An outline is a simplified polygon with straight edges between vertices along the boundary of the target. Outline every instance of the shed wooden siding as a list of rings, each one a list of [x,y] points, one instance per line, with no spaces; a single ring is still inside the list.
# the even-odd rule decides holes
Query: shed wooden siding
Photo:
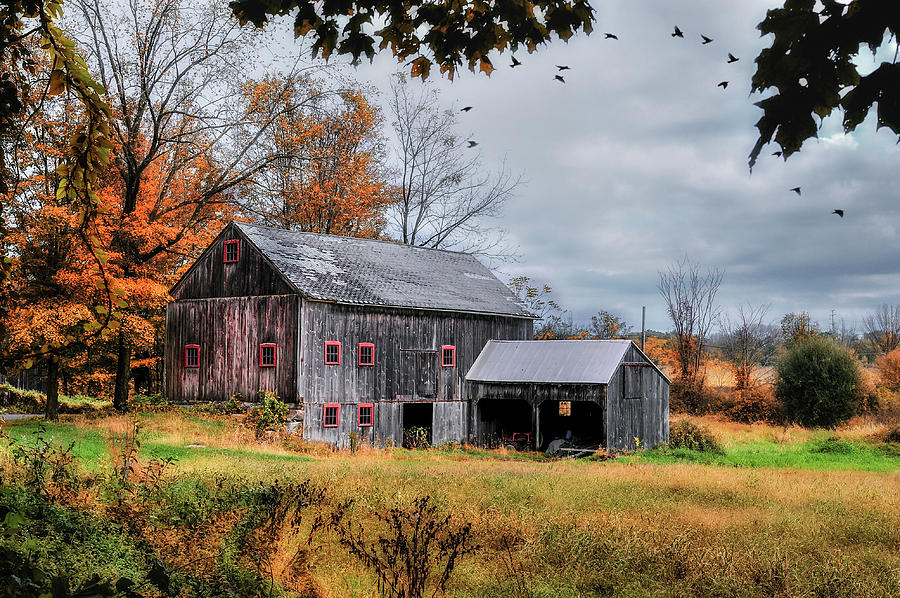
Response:
[[[656,368],[650,365],[644,367],[626,365],[630,363],[651,363],[636,347],[631,347],[624,356],[623,363],[616,371],[608,386],[606,415],[607,437],[607,448],[626,450],[635,449],[635,438],[639,439],[641,447],[649,448],[669,440],[669,384]]]
[[[468,409],[463,387],[464,376],[489,339],[529,339],[533,333],[533,322],[529,319],[503,316],[345,305],[303,300],[301,310],[301,326],[304,332],[300,340],[298,385],[301,399],[306,405],[303,434],[307,439],[325,441],[344,446],[350,433],[358,430],[355,410],[359,403],[374,403],[374,429],[370,432],[376,440],[401,443],[403,439],[402,402],[433,402],[432,442],[436,444],[467,440]],[[341,420],[338,428],[323,428],[321,406],[325,403],[341,403]],[[341,341],[341,365],[324,365],[324,341]],[[375,344],[375,366],[358,366],[358,346],[362,341]],[[441,367],[440,350],[443,345],[456,346],[456,367]],[[423,377],[433,376],[433,392],[428,391],[432,385],[423,382]]]
[[[227,226],[207,249],[172,290],[174,300],[204,298],[256,296],[289,294],[296,292],[286,279],[239,230],[233,226]],[[223,263],[224,242],[230,240],[239,240],[239,260],[233,263]]]
[[[253,400],[259,390],[272,390],[288,403],[297,401],[296,353],[299,335],[298,321],[299,299],[295,294],[270,296],[181,300],[167,305],[165,358],[167,365],[166,396],[175,401],[223,401],[240,392],[247,400]],[[275,343],[277,347],[277,365],[273,367],[259,367],[259,348],[261,343]],[[184,345],[199,344],[199,368],[183,368]]]

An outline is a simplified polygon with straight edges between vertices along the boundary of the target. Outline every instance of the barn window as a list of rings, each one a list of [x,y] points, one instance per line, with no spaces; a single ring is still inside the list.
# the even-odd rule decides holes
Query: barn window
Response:
[[[200,345],[191,345],[185,345],[184,350],[184,368],[199,368],[199,353]]]
[[[456,350],[455,346],[449,345],[443,345],[441,352],[441,363],[442,367],[454,367],[456,364]]]
[[[373,425],[373,404],[359,404],[358,409],[358,427],[369,427]]]
[[[358,350],[358,364],[362,366],[373,366],[375,362],[374,353],[375,345],[372,343],[359,343]]]
[[[265,343],[260,345],[259,360],[259,367],[275,367],[277,362],[277,349],[275,343]]]
[[[325,341],[325,365],[341,365],[341,343],[338,341]]]
[[[563,417],[571,416],[571,401],[559,401],[558,416],[565,416]]]
[[[226,263],[230,263],[237,262],[239,258],[239,240],[235,239],[235,240],[224,241],[224,257],[223,261]]]
[[[335,403],[324,405],[323,422],[323,427],[338,427],[340,419],[340,405]]]

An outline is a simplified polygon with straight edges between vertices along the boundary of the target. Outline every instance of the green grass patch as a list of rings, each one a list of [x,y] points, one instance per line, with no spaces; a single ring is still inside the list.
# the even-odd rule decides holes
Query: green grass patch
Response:
[[[47,422],[42,419],[26,419],[6,423],[2,428],[10,439],[18,444],[31,447],[35,446],[38,438],[41,437],[57,446],[65,448],[74,443],[72,452],[80,467],[91,472],[99,471],[103,466],[103,462],[109,457],[105,440],[94,428],[81,427],[72,423],[60,422]]]
[[[833,438],[823,434],[803,443],[788,443],[780,444],[773,441],[759,441],[736,444],[726,448],[724,454],[683,449],[659,448],[624,458],[624,462],[636,461],[662,464],[684,462],[737,467],[799,469],[821,471],[851,470],[855,471],[890,472],[900,470],[900,451],[885,450],[886,445],[879,445],[862,442],[852,442]]]

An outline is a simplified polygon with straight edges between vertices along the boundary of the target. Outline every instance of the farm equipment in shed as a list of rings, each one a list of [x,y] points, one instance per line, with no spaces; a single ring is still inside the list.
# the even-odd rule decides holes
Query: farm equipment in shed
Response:
[[[531,434],[527,432],[515,432],[510,435],[502,437],[502,444],[507,450],[522,451],[526,451],[532,449],[531,438]]]

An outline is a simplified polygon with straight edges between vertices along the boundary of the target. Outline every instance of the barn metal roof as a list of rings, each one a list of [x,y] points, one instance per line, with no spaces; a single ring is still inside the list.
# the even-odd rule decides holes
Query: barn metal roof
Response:
[[[506,341],[490,340],[465,376],[468,381],[518,383],[539,383],[608,384],[633,342],[629,340],[560,340],[538,341]]]
[[[487,313],[532,318],[536,317],[519,303],[513,293],[484,266],[470,254],[415,247],[392,242],[292,231],[237,222],[233,223],[295,287],[305,298],[349,304]]]

